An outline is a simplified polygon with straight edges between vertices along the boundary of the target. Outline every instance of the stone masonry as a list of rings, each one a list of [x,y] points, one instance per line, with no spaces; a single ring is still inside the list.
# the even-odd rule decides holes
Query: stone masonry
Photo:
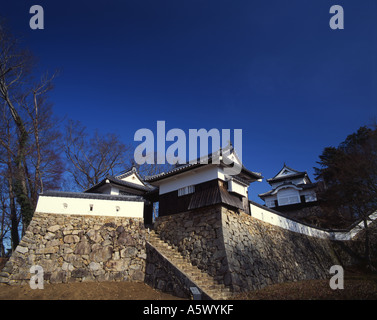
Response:
[[[44,271],[44,278],[47,283],[59,283],[89,281],[106,281],[113,280],[144,281],[146,252],[145,247],[145,229],[142,219],[132,218],[68,215],[60,215],[35,213],[29,226],[18,247],[0,273],[0,282],[11,284],[25,284],[30,278],[30,268],[33,264],[42,266]]]
[[[280,228],[255,219],[243,213],[236,213],[231,210],[223,208],[222,213],[223,236],[229,271],[231,276],[231,283],[234,291],[244,291],[258,289],[270,284],[300,280],[325,278],[329,276],[329,270],[332,265],[340,264],[333,249],[331,241],[307,236]]]
[[[36,213],[18,247],[0,273],[0,283],[15,284],[27,284],[30,278],[30,266],[41,265],[44,271],[44,278],[47,283],[60,283],[90,281],[145,281],[153,287],[187,298],[190,293],[189,288],[194,283],[204,283],[204,277],[212,288],[221,288],[222,292],[221,296],[227,296],[227,292],[238,292],[254,290],[273,283],[330,277],[329,270],[332,265],[350,263],[355,261],[348,251],[357,242],[353,241],[336,242],[307,236],[280,228],[258,220],[240,211],[235,211],[222,205],[218,205],[187,212],[158,218],[154,226],[155,241],[151,243],[151,236],[145,228],[143,219],[114,217],[49,214]],[[161,252],[157,251],[159,241],[166,244],[166,249],[160,244]],[[196,277],[186,277],[190,274]]]
[[[329,270],[332,265],[342,264],[338,257],[346,255],[336,243],[332,241],[303,235],[268,224],[254,218],[242,212],[237,212],[223,206],[218,206],[159,218],[155,226],[155,230],[163,240],[179,250],[182,255],[190,260],[192,264],[211,275],[219,284],[223,284],[229,287],[235,292],[247,291],[261,288],[267,285],[281,282],[323,278],[330,277]]]
[[[160,238],[179,250],[182,256],[189,259],[193,265],[206,272],[220,283],[231,284],[226,281],[230,278],[230,273],[228,269],[222,231],[221,211],[222,205],[200,209],[193,211],[162,217],[157,220],[155,224],[155,232],[159,234]]]

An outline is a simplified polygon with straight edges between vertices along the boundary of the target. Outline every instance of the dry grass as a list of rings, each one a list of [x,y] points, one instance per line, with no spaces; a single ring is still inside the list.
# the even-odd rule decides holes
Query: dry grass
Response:
[[[368,270],[357,268],[345,270],[344,285],[344,289],[331,290],[329,283],[329,280],[309,280],[271,285],[259,290],[254,291],[237,295],[234,299],[239,300],[377,300],[377,274],[366,271]]]
[[[178,298],[154,289],[143,283],[127,282],[90,282],[86,283],[52,284],[46,284],[43,290],[32,290],[28,285],[16,286],[0,285],[0,300],[174,300]],[[268,286],[262,289],[246,293],[239,294],[232,299],[237,300],[377,300],[377,274],[369,272],[365,267],[353,267],[345,270],[344,290],[332,290],[329,285],[329,280],[310,280],[277,284]]]
[[[44,289],[31,289],[29,285],[15,286],[10,286],[4,284],[0,285],[0,300],[175,300],[179,298],[173,296],[154,289],[142,282],[82,282],[78,283],[45,284]]]

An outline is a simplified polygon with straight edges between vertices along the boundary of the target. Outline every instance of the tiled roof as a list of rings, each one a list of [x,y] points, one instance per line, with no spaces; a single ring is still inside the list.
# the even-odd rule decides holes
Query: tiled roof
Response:
[[[284,164],[281,170],[272,178],[267,179],[266,181],[269,182],[273,182],[280,181],[297,177],[299,177],[307,175],[307,173],[306,171],[302,172],[296,170],[288,166],[284,163]],[[287,169],[295,173],[292,174],[289,174],[285,176],[277,177],[283,170],[283,169]]]
[[[123,201],[144,201],[142,197],[138,196],[130,195],[118,195],[100,194],[96,193],[80,192],[75,192],[53,191],[46,191],[39,195],[41,196],[54,197],[79,198],[86,199],[112,200]]]
[[[135,174],[142,183],[147,187],[151,187],[150,185],[146,183],[137,171],[136,167],[134,165],[131,169],[125,172],[115,176],[113,177],[120,180],[132,175],[133,174]]]
[[[221,149],[214,153],[209,155],[206,157],[198,158],[195,163],[189,163],[178,166],[167,172],[163,172],[152,176],[146,176],[145,179],[146,181],[151,182],[157,181],[177,174],[194,169],[195,168],[210,164],[212,164],[212,160],[218,158],[222,151]],[[247,169],[242,165],[242,172],[256,179],[263,179],[261,173],[251,171]],[[231,145],[230,152],[234,150]]]
[[[107,176],[104,179],[95,185],[84,191],[84,192],[88,192],[92,191],[105,184],[106,184],[106,180],[114,184],[127,187],[129,188],[147,192],[153,190],[155,187],[147,185],[142,185],[122,180],[115,178],[117,177],[111,176]]]
[[[145,180],[151,182],[159,180],[159,179],[168,177],[178,173],[180,173],[196,167],[198,167],[204,165],[200,163],[190,164],[191,163],[183,165],[174,168],[167,172],[163,172],[152,176],[147,176],[146,175]]]
[[[264,193],[259,194],[258,196],[261,198],[265,197],[273,193],[274,191],[282,186],[294,186],[304,190],[304,189],[308,189],[315,188],[315,187],[317,184],[318,183],[300,184],[296,184],[298,185],[291,183],[293,182],[285,182],[281,184],[273,189],[268,191]]]
[[[121,180],[113,176],[107,176],[106,179],[107,179],[115,184],[122,185],[128,187],[146,191],[150,191],[150,190],[155,188],[155,187],[143,185],[138,184],[127,181]]]
[[[308,174],[306,173],[308,172],[297,172],[297,173],[286,175],[288,176],[282,176],[280,177],[267,179],[267,182],[275,182],[290,179],[295,178],[302,177]]]

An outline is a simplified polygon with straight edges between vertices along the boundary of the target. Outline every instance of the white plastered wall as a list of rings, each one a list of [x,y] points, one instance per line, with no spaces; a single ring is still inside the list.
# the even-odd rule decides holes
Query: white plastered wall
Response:
[[[357,233],[363,229],[362,222],[350,230],[345,232],[327,231],[308,226],[300,223],[281,216],[270,211],[262,208],[250,202],[250,215],[255,218],[270,224],[295,232],[319,238],[335,240],[351,240]],[[377,219],[377,211],[369,216],[370,222],[369,220],[368,224]]]
[[[120,179],[121,180],[128,182],[129,182],[143,186],[145,185],[139,180],[139,179],[136,175],[135,173],[132,174],[124,178]]]
[[[217,179],[225,180],[224,174],[220,167],[213,166],[207,166],[189,171],[187,173],[183,173],[176,176],[173,176],[165,180],[160,184],[159,189],[159,194],[163,194],[180,189],[181,188],[193,185],[212,180]]]
[[[111,216],[138,218],[143,218],[144,202],[140,201],[124,201],[112,200],[92,199],[80,198],[58,197],[46,196],[40,195],[36,209],[36,212],[44,213],[76,215],[88,215]]]
[[[245,197],[248,197],[247,190],[248,192],[248,187],[245,186],[241,184],[234,180],[229,180],[228,183],[228,191],[230,192],[234,192],[241,195]]]

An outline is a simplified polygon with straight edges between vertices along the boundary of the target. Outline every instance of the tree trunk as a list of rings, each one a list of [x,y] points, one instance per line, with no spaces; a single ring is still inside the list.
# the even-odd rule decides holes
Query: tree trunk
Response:
[[[10,218],[11,222],[11,235],[12,251],[14,251],[18,245],[20,241],[18,229],[18,225],[19,225],[16,213],[15,212],[11,212]]]
[[[14,251],[17,246],[18,245],[20,240],[19,235],[18,229],[19,221],[17,215],[16,207],[15,202],[15,198],[13,190],[13,185],[11,176],[8,177],[9,193],[10,210],[11,230],[11,235],[12,251]]]
[[[6,207],[4,201],[3,203],[2,217],[1,221],[0,240],[0,257],[5,257],[5,250],[3,242],[5,234],[5,223]]]
[[[9,146],[8,144],[7,153],[7,158],[8,156],[7,163],[8,171],[6,179],[7,179],[8,186],[9,200],[10,217],[11,225],[11,237],[12,251],[16,250],[15,249],[18,245],[20,240],[18,231],[19,221],[17,214],[17,210],[15,200],[16,202],[15,197],[13,185],[13,178],[14,172],[12,162],[12,158],[11,151]]]
[[[18,146],[17,155],[15,161],[17,172],[15,176],[15,180],[14,189],[17,201],[21,208],[21,213],[23,220],[24,231],[30,222],[33,214],[33,210],[29,196],[27,186],[26,175],[24,166],[24,162],[27,144],[28,136],[25,126],[17,111],[10,100],[6,91],[5,96],[5,101],[6,101],[13,119],[17,127],[19,132],[18,139]]]
[[[368,268],[372,271],[376,271],[376,270],[372,264],[371,254],[370,245],[370,232],[367,221],[369,217],[365,217],[363,220],[364,224],[365,236],[365,244],[364,242],[365,250],[364,254],[365,256],[365,260]]]

